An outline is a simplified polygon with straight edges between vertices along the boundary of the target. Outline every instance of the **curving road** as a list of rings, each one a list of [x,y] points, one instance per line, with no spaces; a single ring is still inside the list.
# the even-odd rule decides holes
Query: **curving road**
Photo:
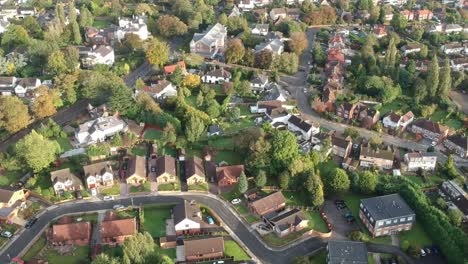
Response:
[[[108,209],[112,209],[115,204],[122,204],[126,206],[134,205],[137,206],[149,204],[171,204],[180,203],[182,199],[193,200],[206,205],[212,209],[222,220],[225,226],[231,230],[250,251],[260,263],[291,263],[294,257],[298,256],[307,255],[320,248],[325,246],[326,242],[318,238],[311,238],[291,247],[276,250],[267,248],[264,244],[260,242],[255,234],[248,229],[229,208],[226,204],[216,198],[201,194],[184,194],[167,196],[163,195],[155,196],[152,195],[126,198],[114,201],[84,202],[74,202],[48,208],[39,218],[35,225],[30,229],[23,230],[18,236],[0,255],[0,263],[9,263],[9,258],[22,255],[30,242],[34,240],[53,220],[65,214],[82,213]],[[408,263],[413,263],[413,260],[403,253],[400,249],[396,247],[372,244],[368,248],[374,252],[385,252],[397,254],[405,258]]]

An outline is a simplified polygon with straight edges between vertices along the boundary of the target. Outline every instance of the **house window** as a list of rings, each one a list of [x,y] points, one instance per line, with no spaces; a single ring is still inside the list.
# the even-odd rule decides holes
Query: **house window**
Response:
[[[387,225],[391,224],[391,220],[387,220],[386,223]]]
[[[372,217],[371,218],[370,216],[370,220],[373,224],[374,220]]]
[[[393,222],[393,223],[397,223],[398,221],[396,218]]]
[[[384,234],[388,234],[388,230],[384,230],[383,234],[384,232]]]
[[[410,221],[414,218],[411,216],[412,217],[408,217],[407,220]]]
[[[186,224],[185,227],[188,228],[189,228],[189,224]]]
[[[400,222],[404,222],[405,220],[405,218],[400,218]]]
[[[383,224],[382,220],[381,222],[380,220],[378,223],[377,221],[377,226],[382,226]]]

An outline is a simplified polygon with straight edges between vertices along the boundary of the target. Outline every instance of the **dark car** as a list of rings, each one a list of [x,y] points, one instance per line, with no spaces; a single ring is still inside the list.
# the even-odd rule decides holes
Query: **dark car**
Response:
[[[351,217],[347,217],[346,219],[348,223],[349,223],[355,222],[355,219],[352,215]]]
[[[440,250],[438,246],[435,245],[431,247],[431,249],[433,253],[433,254],[438,255],[439,255]]]
[[[36,218],[32,218],[28,220],[25,226],[26,229],[29,229],[30,228],[36,223],[38,219]]]
[[[338,199],[334,201],[335,205],[342,204],[346,203],[343,201],[345,200],[343,200]]]
[[[346,205],[344,204],[338,204],[335,206],[339,209],[345,209],[346,207]]]
[[[79,200],[83,199],[83,197],[81,193],[81,191],[76,191],[75,195],[78,200],[79,198]]]

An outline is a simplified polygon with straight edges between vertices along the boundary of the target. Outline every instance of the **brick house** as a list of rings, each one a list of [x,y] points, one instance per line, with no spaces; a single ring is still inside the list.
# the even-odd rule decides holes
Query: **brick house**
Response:
[[[110,163],[106,161],[101,162],[84,166],[83,167],[86,183],[88,189],[92,190],[93,195],[95,195],[98,188],[103,187],[110,187],[114,185],[114,179],[112,167]]]
[[[237,183],[240,176],[244,170],[244,165],[234,165],[232,166],[227,166],[217,167],[216,170],[216,174],[218,182],[218,186],[223,187],[232,185]]]
[[[350,139],[350,138],[343,139],[343,138],[335,136],[332,136],[331,140],[332,146],[332,151],[333,155],[335,155],[345,159],[348,157],[351,151],[352,143]]]
[[[360,105],[347,102],[344,102],[337,106],[336,111],[336,115],[346,121],[352,120],[356,120],[359,114],[359,106]]]
[[[308,223],[309,221],[302,211],[296,208],[272,217],[266,220],[273,228],[274,232],[280,237],[285,236],[293,232],[296,232],[308,227]]]
[[[137,227],[136,218],[129,218],[125,219],[121,219],[104,221],[101,224],[100,232],[101,234],[101,240],[102,244],[106,245],[110,245],[114,246],[123,244],[124,240],[128,237],[135,235],[137,232]]]
[[[372,108],[371,107],[363,106],[360,110],[360,111],[358,115],[358,119],[361,123],[361,127],[368,129],[372,129],[378,121],[380,117],[380,113],[379,111]]]
[[[261,217],[263,217],[271,213],[279,211],[284,209],[285,207],[285,199],[281,191],[277,191],[277,192],[272,193],[267,196],[257,199],[248,203],[248,207],[250,212],[257,215]]]
[[[71,172],[69,168],[65,168],[67,169],[63,169],[51,172],[51,181],[53,185],[54,190],[57,195],[62,195],[64,191],[65,192],[77,191],[83,189],[83,185],[81,179],[73,173]]]
[[[421,153],[416,152],[412,153],[407,153],[404,155],[404,159],[407,171],[417,171],[420,169],[427,171],[431,171],[435,170],[436,165],[437,161],[437,156],[433,154],[429,153]]]
[[[390,128],[395,130],[399,129],[404,130],[414,119],[414,114],[410,111],[409,111],[403,115],[400,115],[393,112],[388,113],[383,119],[383,126],[387,128]]]
[[[390,149],[386,150],[380,149],[373,150],[370,146],[365,147],[364,145],[361,145],[361,150],[359,158],[360,166],[366,168],[370,168],[375,167],[381,170],[386,169],[391,169],[393,166],[394,157],[394,153]]]
[[[448,136],[444,142],[444,146],[451,151],[452,151],[462,158],[468,158],[468,139],[466,136],[460,135],[451,135],[453,136]]]
[[[425,138],[429,139],[435,142],[440,142],[444,139],[446,138],[449,133],[449,128],[438,123],[430,120],[424,119],[420,119],[415,121],[414,121],[411,128],[411,131],[416,134],[420,134]]]
[[[213,58],[217,54],[224,51],[226,39],[227,39],[227,31],[226,27],[218,23],[208,28],[205,32],[199,33],[195,33],[190,43],[190,53],[196,53],[204,57]]]
[[[184,240],[184,252],[186,261],[194,262],[204,260],[208,260],[219,259],[224,257],[224,239],[221,237],[211,237],[209,238],[198,239],[190,240]]]
[[[60,224],[54,225],[49,229],[48,236],[48,240],[51,245],[55,246],[68,245],[85,246],[89,244],[91,237],[91,222],[77,222],[79,223]]]
[[[25,201],[29,195],[29,191],[22,189],[16,189],[8,186],[4,186],[0,188],[0,220],[5,222],[10,220],[17,215],[19,207],[23,201]]]
[[[359,217],[372,235],[373,237],[384,236],[399,233],[397,232],[410,230],[413,224],[416,220],[416,216],[414,212],[406,203],[399,194],[390,194],[382,196],[364,199],[361,200],[360,205]]]

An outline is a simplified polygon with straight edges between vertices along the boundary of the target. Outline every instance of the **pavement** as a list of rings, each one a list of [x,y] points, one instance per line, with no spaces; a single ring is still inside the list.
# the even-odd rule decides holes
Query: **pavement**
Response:
[[[64,215],[77,213],[92,212],[103,210],[110,210],[116,204],[121,204],[125,206],[135,205],[158,204],[167,204],[180,203],[183,199],[190,200],[194,200],[211,208],[223,221],[223,226],[240,245],[244,247],[247,251],[257,263],[276,263],[280,264],[291,263],[296,256],[307,255],[316,250],[322,248],[326,245],[326,241],[315,237],[304,240],[290,245],[283,248],[270,248],[260,241],[258,235],[241,221],[240,219],[226,203],[213,195],[177,193],[179,194],[153,196],[155,195],[138,196],[120,199],[113,201],[82,201],[63,204],[59,206],[52,206],[48,208],[38,217],[38,221],[29,229],[25,229],[18,234],[16,238],[9,243],[0,254],[0,263],[9,263],[9,257],[21,256],[26,253],[29,244],[44,231],[52,221]],[[397,247],[385,245],[368,244],[368,247],[371,252],[380,252],[396,254],[405,258],[409,264],[416,263]]]

